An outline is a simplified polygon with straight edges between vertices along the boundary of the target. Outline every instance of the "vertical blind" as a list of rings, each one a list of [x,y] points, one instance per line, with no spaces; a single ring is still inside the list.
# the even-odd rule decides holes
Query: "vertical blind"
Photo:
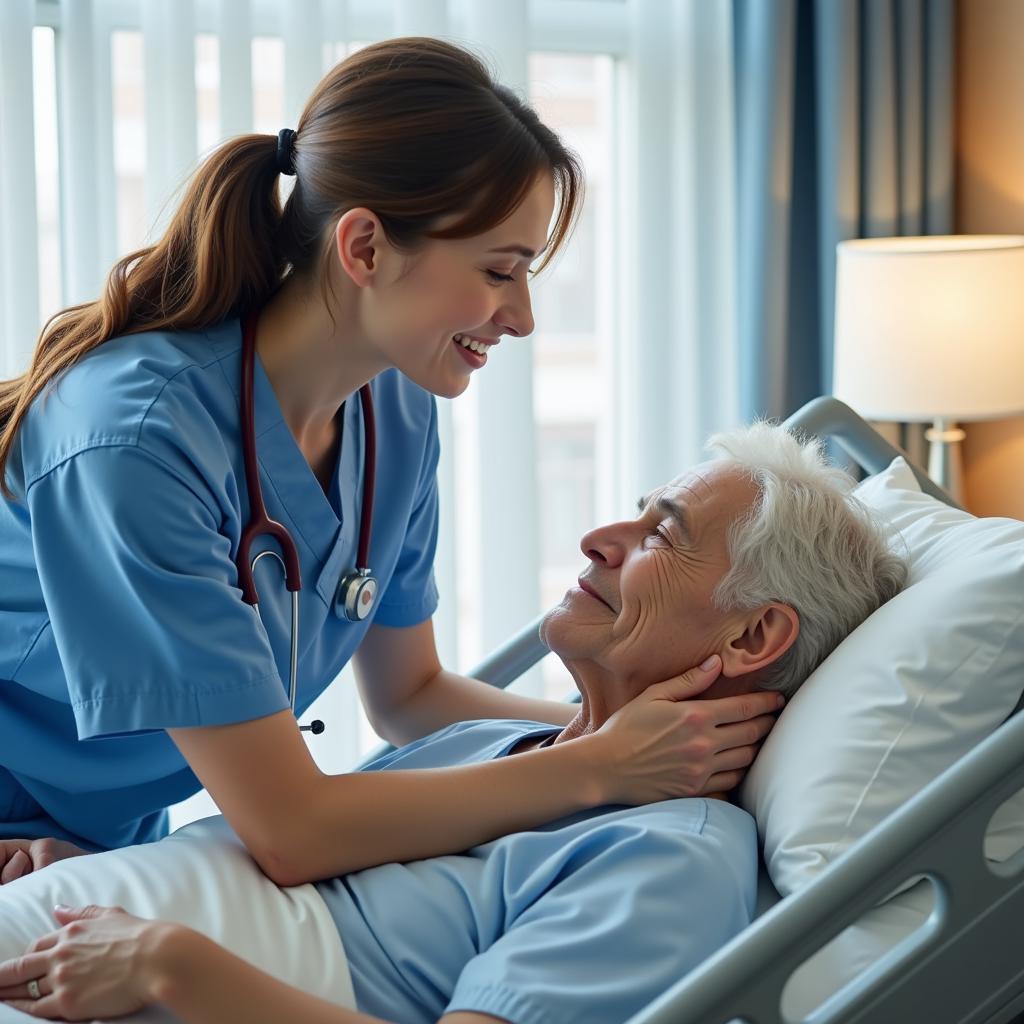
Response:
[[[211,145],[236,133],[294,126],[306,98],[327,68],[360,44],[396,35],[433,34],[470,46],[487,60],[504,82],[528,97],[583,158],[588,175],[587,211],[571,247],[533,287],[536,334],[504,344],[464,397],[439,403],[443,454],[439,471],[442,524],[436,569],[442,602],[434,623],[444,663],[462,669],[531,619],[573,582],[585,559],[575,546],[580,533],[600,520],[629,515],[638,495],[671,478],[697,457],[705,433],[734,422],[734,176],[731,119],[731,24],[727,5],[686,0],[287,0],[4,0],[0,14],[0,376],[11,377],[25,370],[42,323],[60,308],[97,297],[109,266],[129,248],[154,240],[166,225],[182,184]],[[312,711],[328,723],[328,733],[311,745],[324,770],[343,770],[373,741],[345,673]],[[556,663],[524,681],[525,688],[552,696],[569,682]]]

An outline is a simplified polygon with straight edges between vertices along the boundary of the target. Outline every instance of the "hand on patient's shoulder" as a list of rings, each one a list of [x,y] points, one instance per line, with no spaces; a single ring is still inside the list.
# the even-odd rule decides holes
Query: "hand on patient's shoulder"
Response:
[[[89,853],[69,842],[52,838],[42,838],[33,840],[25,839],[0,840],[0,884],[6,884],[32,872],[40,870],[57,861]]]
[[[764,737],[770,730],[783,701],[778,694],[766,691],[710,700],[693,700],[717,678],[721,669],[721,660],[715,655],[702,665],[670,680],[651,686],[610,717],[598,734],[621,737],[622,741],[612,748],[610,803],[643,804],[660,800],[724,793],[738,785]]]

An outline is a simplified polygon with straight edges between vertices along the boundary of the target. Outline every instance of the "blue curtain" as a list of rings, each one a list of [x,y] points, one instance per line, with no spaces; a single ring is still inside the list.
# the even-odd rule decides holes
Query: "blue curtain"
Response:
[[[736,89],[740,410],[747,419],[757,415],[785,417],[808,400],[831,390],[836,243],[847,238],[950,233],[953,229],[954,0],[733,0]]]

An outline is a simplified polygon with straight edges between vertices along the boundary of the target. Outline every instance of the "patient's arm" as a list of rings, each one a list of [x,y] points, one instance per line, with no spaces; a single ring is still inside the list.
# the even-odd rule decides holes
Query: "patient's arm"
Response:
[[[120,1016],[157,1002],[165,1006],[186,1024],[221,1024],[228,1020],[243,1020],[250,1024],[278,1024],[282,1021],[302,1020],[305,1024],[388,1024],[379,1018],[337,1006],[275,979],[198,933],[183,926],[143,920],[117,909],[92,907],[58,912],[58,921],[67,922],[62,929],[38,940],[24,957],[0,965],[0,999],[37,1017],[73,1020]],[[472,1013],[458,1013],[445,1016],[445,1024],[482,1024],[500,1019]],[[29,997],[27,983],[36,980],[42,994],[38,1001]]]

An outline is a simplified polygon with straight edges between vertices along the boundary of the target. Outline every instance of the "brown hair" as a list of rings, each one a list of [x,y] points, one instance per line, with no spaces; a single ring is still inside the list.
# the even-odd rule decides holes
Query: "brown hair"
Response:
[[[433,38],[392,39],[361,49],[328,72],[309,99],[297,125],[293,154],[296,182],[283,210],[277,193],[276,136],[248,134],[224,142],[196,170],[166,232],[157,243],[128,254],[113,266],[100,299],[67,308],[51,317],[42,330],[27,373],[0,384],[0,492],[12,499],[5,472],[18,427],[32,402],[48,384],[94,348],[113,337],[150,330],[192,330],[206,327],[266,301],[289,272],[320,273],[324,288],[334,223],[344,211],[361,205],[375,211],[391,244],[410,252],[427,239],[465,238],[483,233],[504,221],[516,209],[541,173],[552,173],[559,199],[551,241],[537,270],[543,269],[567,237],[582,205],[583,177],[579,160],[515,93],[496,82],[482,61],[466,50]],[[442,230],[433,227],[439,219],[454,216],[457,222]]]

